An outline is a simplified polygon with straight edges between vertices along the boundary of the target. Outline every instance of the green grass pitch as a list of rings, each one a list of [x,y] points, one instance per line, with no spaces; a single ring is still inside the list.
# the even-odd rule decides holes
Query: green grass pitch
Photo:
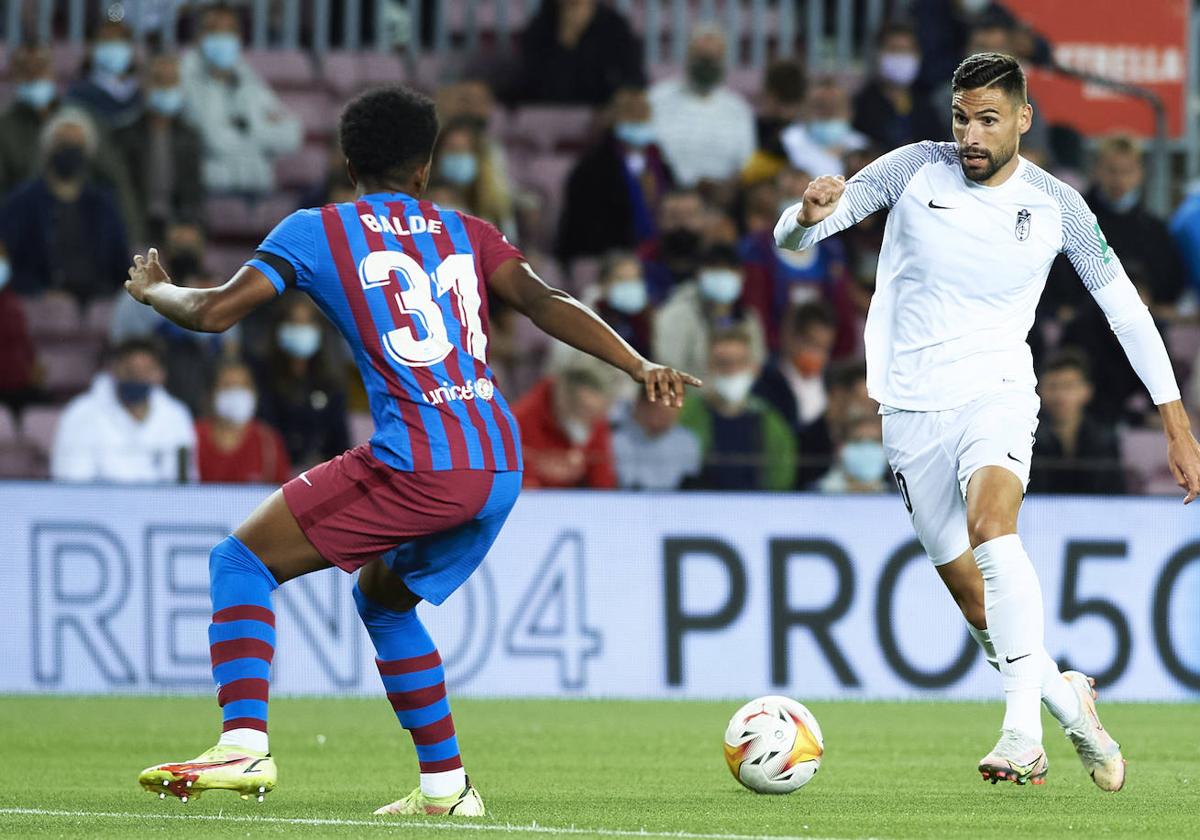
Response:
[[[928,838],[1200,837],[1200,705],[1103,705],[1106,724],[1120,738],[1130,762],[1127,789],[1113,796],[1096,790],[1052,721],[1046,720],[1051,772],[1045,787],[985,784],[975,773],[975,762],[993,744],[1000,716],[999,704],[943,703],[809,703],[824,728],[827,752],[821,771],[807,787],[787,797],[764,797],[742,790],[725,770],[721,749],[722,730],[738,703],[523,700],[460,700],[455,703],[456,723],[468,769],[486,801],[489,816],[469,823],[372,817],[371,810],[408,792],[417,783],[414,751],[383,699],[279,699],[271,705],[272,747],[280,765],[280,786],[260,805],[217,790],[186,805],[142,792],[134,781],[140,768],[160,761],[189,758],[212,743],[217,711],[207,698],[0,697],[0,837],[427,837],[431,838],[513,836],[747,838],[753,836],[837,838]]]

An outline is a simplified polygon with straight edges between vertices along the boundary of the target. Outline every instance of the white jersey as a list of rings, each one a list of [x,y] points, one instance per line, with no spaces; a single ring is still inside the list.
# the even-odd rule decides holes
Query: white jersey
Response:
[[[884,407],[913,411],[937,411],[959,407],[999,387],[1036,383],[1027,339],[1051,264],[1058,253],[1066,254],[1091,293],[1101,305],[1156,404],[1180,398],[1162,340],[1115,253],[1108,246],[1094,216],[1078,192],[1021,157],[1013,175],[996,188],[972,182],[963,175],[955,143],[920,142],[887,153],[851,178],[833,214],[810,229],[797,224],[800,203],[786,211],[774,230],[778,246],[801,250],[881,209],[890,209],[878,264],[876,289],[868,315],[865,336],[869,394]]]

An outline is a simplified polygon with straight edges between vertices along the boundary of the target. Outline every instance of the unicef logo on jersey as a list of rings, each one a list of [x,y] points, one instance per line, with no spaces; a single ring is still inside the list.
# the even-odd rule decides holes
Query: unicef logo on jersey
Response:
[[[470,401],[477,398],[486,401],[491,401],[495,393],[495,385],[488,379],[482,377],[472,382],[468,382],[461,386],[447,382],[443,382],[441,387],[424,393],[423,397],[426,403],[433,405],[440,405],[451,402],[460,401]]]
[[[1027,240],[1030,234],[1031,224],[1031,213],[1026,209],[1022,209],[1017,212],[1015,227],[1015,235],[1018,241],[1023,241]]]

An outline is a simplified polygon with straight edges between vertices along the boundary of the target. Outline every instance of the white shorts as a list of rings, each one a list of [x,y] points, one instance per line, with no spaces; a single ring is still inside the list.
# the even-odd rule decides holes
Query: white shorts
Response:
[[[920,543],[936,566],[952,561],[970,548],[965,503],[967,486],[975,471],[986,466],[1002,466],[1018,476],[1024,489],[1028,485],[1034,435],[1038,424],[1039,398],[1034,390],[1024,386],[996,391],[955,409],[923,412],[883,409],[883,441],[887,456]]]

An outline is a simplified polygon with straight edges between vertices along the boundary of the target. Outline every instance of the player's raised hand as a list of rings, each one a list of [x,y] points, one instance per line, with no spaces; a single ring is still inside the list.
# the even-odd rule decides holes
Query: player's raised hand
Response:
[[[1188,433],[1168,440],[1168,459],[1171,471],[1176,481],[1187,493],[1183,504],[1188,504],[1200,496],[1200,445],[1192,435]]]
[[[145,295],[152,286],[162,283],[171,283],[170,279],[159,260],[157,248],[150,248],[146,256],[134,255],[134,264],[128,270],[129,278],[125,282],[125,288],[134,299],[144,304],[150,304]]]
[[[845,181],[843,176],[827,176],[819,177],[810,182],[802,197],[803,203],[798,220],[800,225],[807,227],[815,225],[830,215],[836,207],[845,189]]]
[[[645,387],[648,399],[652,402],[661,401],[670,407],[683,407],[685,386],[701,387],[703,382],[692,375],[664,366],[646,362],[639,371],[633,374],[633,378]]]

